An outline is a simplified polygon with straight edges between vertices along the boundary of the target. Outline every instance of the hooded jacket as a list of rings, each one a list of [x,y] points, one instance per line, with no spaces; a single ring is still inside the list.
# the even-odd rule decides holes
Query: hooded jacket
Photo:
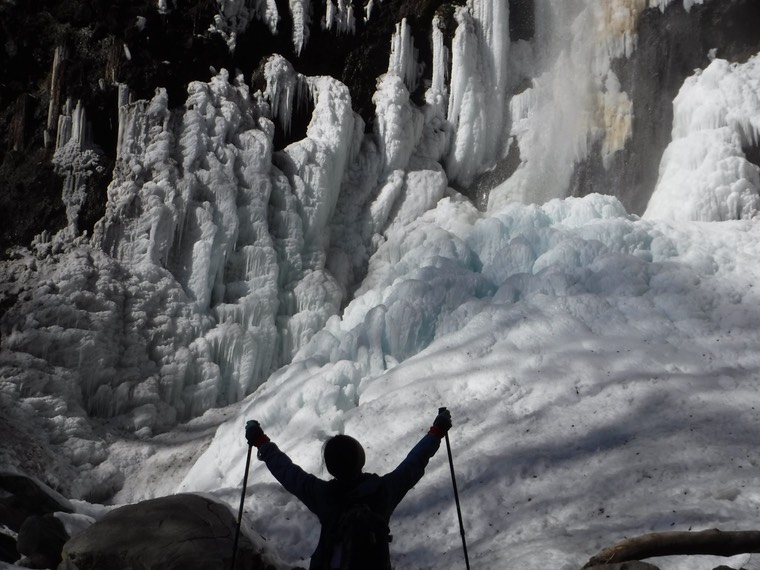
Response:
[[[439,448],[441,437],[433,434],[426,434],[414,447],[396,469],[383,476],[362,473],[357,480],[348,484],[334,479],[326,481],[306,472],[296,464],[272,442],[265,443],[258,448],[258,458],[265,462],[272,475],[282,484],[284,488],[305,504],[319,519],[321,526],[319,542],[312,556],[309,570],[321,570],[326,567],[326,544],[327,538],[325,529],[330,529],[340,514],[340,505],[347,496],[373,496],[373,510],[387,521],[396,507],[411,488],[420,480],[429,461]]]

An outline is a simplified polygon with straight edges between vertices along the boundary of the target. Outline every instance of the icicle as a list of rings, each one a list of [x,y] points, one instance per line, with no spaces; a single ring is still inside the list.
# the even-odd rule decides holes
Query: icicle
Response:
[[[289,5],[293,23],[293,41],[296,54],[299,55],[309,39],[309,26],[311,19],[311,5],[309,0],[290,0]]]
[[[417,55],[413,40],[411,33],[411,29],[405,18],[397,25],[391,41],[391,50],[388,68],[388,72],[397,75],[403,79],[405,84],[411,93],[415,91],[419,80],[419,67],[416,60]]]
[[[364,13],[365,21],[369,21],[374,7],[374,0],[369,0],[365,6],[364,11]]]
[[[50,98],[46,128],[44,134],[44,144],[47,148],[55,136],[54,127],[57,127],[63,76],[64,64],[68,56],[68,52],[65,46],[57,46],[55,49],[51,75]]]
[[[443,33],[441,26],[440,18],[436,15],[433,19],[432,26],[433,65],[431,85],[427,91],[425,97],[427,104],[439,109],[445,114],[448,97],[447,89],[448,67],[448,61],[449,57],[448,50],[444,43]]]
[[[335,29],[336,33],[340,34],[355,33],[355,22],[354,11],[352,2],[346,3],[346,0],[337,0],[337,5],[331,0],[327,0],[326,7],[325,18],[323,22],[323,28],[329,30]]]
[[[265,65],[265,75],[267,82],[265,96],[271,101],[272,115],[279,120],[282,128],[289,133],[294,106],[302,103],[309,92],[303,76],[294,71],[290,63],[282,57],[275,55],[270,58]]]

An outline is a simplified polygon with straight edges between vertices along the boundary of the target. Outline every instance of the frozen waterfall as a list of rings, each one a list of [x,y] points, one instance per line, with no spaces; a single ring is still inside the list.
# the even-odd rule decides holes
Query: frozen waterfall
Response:
[[[646,9],[665,10],[674,0],[535,0],[535,38],[511,40],[509,3],[502,0],[472,0],[452,13],[457,28],[447,38],[441,13],[432,18],[430,67],[424,67],[408,21],[397,22],[386,72],[377,78],[371,125],[353,110],[349,88],[334,77],[301,75],[283,56],[272,55],[263,67],[267,87],[254,92],[246,78],[223,69],[209,81],[191,82],[183,105],[171,107],[166,89],[158,88],[152,98],[134,100],[127,85],[120,86],[117,155],[105,211],[92,236],[79,235],[76,220],[88,169],[102,168],[87,131],[87,110],[72,99],[47,124],[57,127],[55,167],[63,176],[69,227],[60,235],[43,234],[7,265],[17,299],[3,318],[3,369],[20,384],[13,401],[34,397],[29,414],[45,418],[70,465],[84,465],[105,495],[118,487],[118,469],[107,462],[107,447],[82,418],[99,417],[144,440],[218,408],[239,404],[252,394],[271,394],[292,384],[304,393],[276,408],[328,419],[333,429],[342,429],[342,413],[355,408],[376,380],[477,317],[484,304],[514,303],[528,295],[560,297],[578,292],[638,295],[660,272],[646,264],[678,257],[676,239],[663,239],[656,220],[691,221],[755,220],[760,202],[760,170],[744,153],[760,141],[760,58],[736,65],[718,58],[687,80],[676,98],[672,140],[662,160],[659,181],[643,221],[633,219],[613,197],[566,201],[573,170],[597,148],[603,169],[624,152],[633,132],[633,101],[613,64],[636,53],[638,20]],[[307,50],[310,26],[321,25],[337,35],[354,33],[359,17],[369,26],[384,3],[368,2],[364,13],[355,13],[351,2],[327,0],[324,22],[315,22],[308,2],[291,0],[284,15],[273,0],[219,1],[214,28],[234,50],[237,36],[256,18],[275,32],[281,17],[292,17],[295,51]],[[509,157],[514,168],[491,189],[486,211],[477,211],[462,194],[481,177],[500,170]],[[288,131],[297,109],[312,109],[305,137],[275,150],[275,132]],[[163,14],[177,3],[157,2]],[[702,269],[712,264],[692,251]],[[620,308],[634,321],[635,307]],[[631,279],[616,281],[617,268]],[[686,10],[702,2],[683,0]],[[282,421],[272,407],[267,418]],[[666,307],[679,314],[688,307]]]

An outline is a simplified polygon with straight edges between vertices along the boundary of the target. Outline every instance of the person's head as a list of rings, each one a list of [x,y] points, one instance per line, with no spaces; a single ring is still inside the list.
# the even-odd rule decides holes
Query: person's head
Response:
[[[329,473],[338,480],[350,480],[355,478],[361,474],[365,461],[365,454],[363,448],[359,442],[350,436],[341,434],[332,437],[325,444],[323,450],[325,465]]]

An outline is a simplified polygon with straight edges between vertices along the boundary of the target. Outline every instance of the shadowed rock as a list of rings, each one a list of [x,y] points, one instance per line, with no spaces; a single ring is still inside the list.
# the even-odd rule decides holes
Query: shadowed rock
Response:
[[[63,546],[70,537],[66,531],[62,522],[53,515],[49,514],[42,516],[30,516],[24,521],[18,534],[17,543],[17,551],[24,557],[18,564],[25,567],[45,569],[57,567],[61,560],[61,554]]]
[[[34,478],[14,473],[0,472],[0,522],[17,533],[28,517],[35,515],[39,516],[59,512],[71,513],[74,509],[69,501],[51,488]]]
[[[232,559],[236,520],[227,506],[203,496],[191,494],[179,494],[145,501],[113,510],[83,532],[70,539],[64,547],[60,570],[93,570],[106,568],[113,570],[136,568],[172,570],[229,570]],[[278,570],[274,564],[266,560],[262,552],[241,531],[235,567],[241,570]]]

